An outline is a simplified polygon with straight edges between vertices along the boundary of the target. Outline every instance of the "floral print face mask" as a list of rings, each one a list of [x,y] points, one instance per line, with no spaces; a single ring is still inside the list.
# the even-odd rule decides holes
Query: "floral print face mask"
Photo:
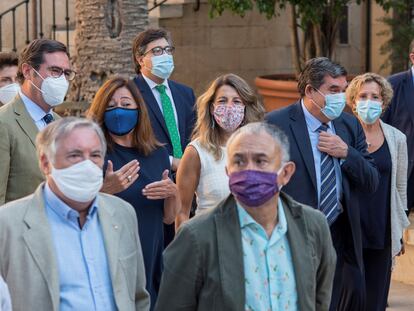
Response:
[[[244,118],[244,114],[245,106],[243,105],[236,105],[218,105],[214,107],[214,111],[213,115],[215,120],[222,129],[227,132],[233,132],[239,127],[242,122]]]

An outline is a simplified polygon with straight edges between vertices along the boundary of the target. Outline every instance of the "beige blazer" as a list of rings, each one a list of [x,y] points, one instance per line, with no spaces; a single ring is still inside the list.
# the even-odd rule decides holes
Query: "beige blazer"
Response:
[[[37,186],[45,179],[39,168],[38,159],[35,146],[35,139],[38,132],[38,129],[25,107],[25,106],[19,95],[11,102],[0,108],[0,201],[0,205],[5,203],[28,195],[34,192]],[[56,114],[52,113],[55,119],[60,117]]]
[[[37,189],[35,193],[24,198],[7,204],[0,208],[0,274],[5,280],[9,287],[14,311],[41,310],[58,311],[60,298],[58,266],[56,261],[50,226],[46,215],[43,194],[43,182]],[[145,289],[145,278],[144,265],[138,231],[137,217],[131,205],[116,197],[99,193],[98,198],[98,214],[107,254],[115,300],[118,310],[122,311],[143,310],[149,310],[149,296]]]
[[[404,134],[397,129],[381,121],[380,122],[384,135],[385,139],[388,145],[391,156],[392,167],[391,178],[390,206],[391,220],[391,249],[392,257],[396,256],[401,251],[401,240],[404,228],[408,227],[410,223],[406,215],[405,211],[407,208],[407,177],[408,161],[406,137]]]

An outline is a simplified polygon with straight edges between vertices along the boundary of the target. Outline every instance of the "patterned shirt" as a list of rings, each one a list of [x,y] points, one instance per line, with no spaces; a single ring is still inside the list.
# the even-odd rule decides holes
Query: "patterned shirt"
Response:
[[[289,244],[287,237],[287,222],[281,200],[279,197],[278,206],[278,222],[273,231],[269,239],[263,227],[256,222],[241,206],[237,205],[240,225],[241,228],[246,294],[245,301],[245,311],[252,311],[298,310],[298,301],[294,269]]]

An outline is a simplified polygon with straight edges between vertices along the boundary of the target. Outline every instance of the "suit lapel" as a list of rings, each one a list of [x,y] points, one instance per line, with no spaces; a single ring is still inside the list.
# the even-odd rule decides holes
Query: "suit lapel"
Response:
[[[333,120],[332,122],[334,126],[336,135],[337,135],[348,145],[352,145],[350,139],[348,132],[341,117],[338,118]]]
[[[22,100],[19,95],[18,95],[13,103],[14,107],[14,111],[16,119],[17,122],[22,129],[24,133],[28,136],[34,146],[35,146],[35,142],[37,133],[38,133],[38,129],[35,124],[33,120],[26,109]]]
[[[408,104],[404,107],[407,107],[410,111],[412,113],[406,112],[410,115],[414,115],[414,83],[411,68],[407,71],[406,77],[404,82],[405,84],[404,90],[405,90],[404,94],[405,102]]]
[[[316,182],[316,175],[313,154],[306,122],[300,101],[298,101],[292,108],[290,115],[291,122],[290,127],[300,152],[301,157],[302,157],[309,175],[311,180],[316,192],[317,187]]]
[[[313,287],[314,277],[314,272],[311,267],[312,259],[316,255],[313,249],[309,247],[308,234],[306,225],[301,211],[298,206],[294,203],[286,196],[281,193],[281,198],[283,202],[283,206],[285,213],[288,229],[287,233],[295,274],[295,278],[298,296],[300,310],[305,310],[305,298],[309,289]]]
[[[24,221],[26,223],[27,227],[23,234],[24,241],[47,284],[53,307],[53,310],[58,310],[59,302],[59,292],[60,294],[59,284],[57,262],[54,254],[55,252],[54,246],[51,237],[51,232],[45,211],[45,207],[42,190],[44,183],[42,183],[37,189],[28,205]]]
[[[167,137],[169,138],[169,134],[165,122],[163,115],[157,102],[152,91],[145,80],[144,79],[140,73],[135,79],[136,84],[138,87],[144,99],[146,105],[149,109],[154,114],[155,118],[161,127],[164,131]]]
[[[169,85],[173,98],[177,114],[179,132],[181,140],[182,146],[183,144],[183,140],[185,140],[185,118],[184,109],[180,109],[180,107],[184,101],[183,102],[182,96],[174,84],[170,83],[169,84]]]
[[[241,234],[235,202],[232,196],[230,196],[221,208],[221,213],[217,213],[215,216],[215,220],[217,235],[218,255],[218,259],[223,296],[223,299],[226,305],[222,309],[229,310],[243,310],[245,301],[245,292],[244,269],[242,250]]]
[[[113,280],[113,284],[114,288],[117,284],[115,284],[117,272],[118,264],[120,238],[123,228],[122,224],[115,221],[116,218],[114,217],[115,211],[113,207],[106,204],[104,200],[103,201],[99,195],[98,197],[98,215],[104,239],[105,247],[106,252],[111,275],[111,279]],[[115,293],[115,287],[114,290]]]

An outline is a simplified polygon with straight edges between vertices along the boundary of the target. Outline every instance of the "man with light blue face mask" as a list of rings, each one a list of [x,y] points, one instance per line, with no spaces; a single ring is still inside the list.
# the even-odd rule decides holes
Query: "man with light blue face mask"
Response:
[[[291,145],[291,157],[296,166],[296,173],[284,190],[296,200],[320,210],[325,216],[330,226],[332,239],[337,253],[337,262],[330,310],[364,310],[365,298],[365,290],[363,286],[363,274],[362,249],[358,193],[375,191],[379,182],[379,175],[374,162],[367,151],[364,132],[357,119],[343,111],[346,101],[344,92],[347,86],[346,70],[340,65],[322,57],[309,60],[299,78],[298,87],[302,99],[289,107],[269,113],[266,117],[267,121],[280,127],[288,134]]]
[[[193,90],[187,86],[178,83],[169,79],[174,69],[174,64],[173,55],[175,50],[170,36],[168,32],[162,29],[147,29],[136,36],[133,43],[133,58],[137,75],[134,80],[142,95],[145,103],[148,107],[148,111],[152,127],[156,136],[157,140],[164,144],[168,151],[174,179],[184,150],[190,140],[195,121],[195,111],[194,107],[196,99]],[[167,234],[166,239],[166,243],[172,239],[173,232]],[[166,230],[172,231],[174,227],[170,227]]]
[[[71,68],[68,52],[65,45],[57,41],[45,39],[38,39],[33,41],[21,52],[17,72],[17,79],[21,86],[16,97],[0,111],[0,162],[2,163],[0,171],[0,204],[17,199],[32,193],[44,178],[39,169],[35,149],[35,138],[37,133],[49,123],[60,117],[53,112],[52,108],[62,103],[66,95],[70,81],[74,79],[75,73]]]

